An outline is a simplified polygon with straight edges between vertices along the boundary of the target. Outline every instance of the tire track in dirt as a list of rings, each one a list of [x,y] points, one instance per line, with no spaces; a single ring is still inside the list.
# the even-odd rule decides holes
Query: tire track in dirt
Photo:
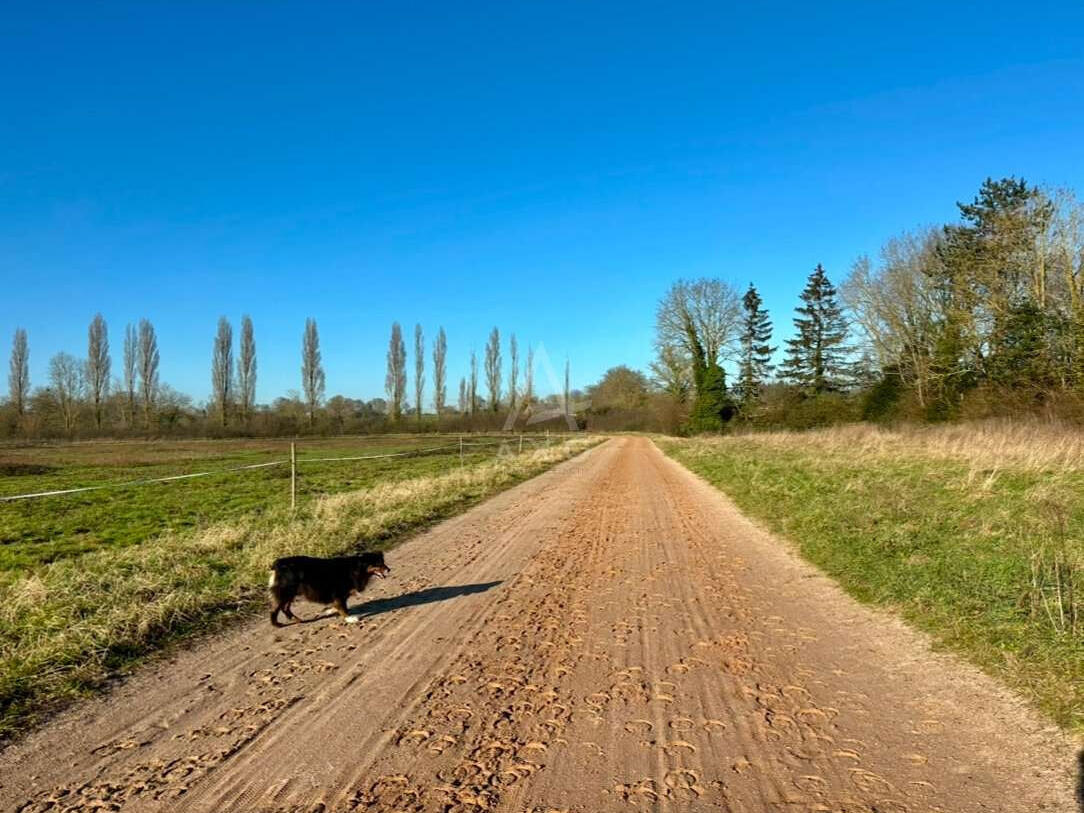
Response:
[[[382,586],[388,595],[445,584],[477,586],[461,594],[368,617],[357,630],[330,621],[274,632],[257,626],[179,657],[174,670],[159,668],[87,711],[73,714],[1,757],[0,800],[25,811],[111,809],[309,811],[596,811],[673,810],[874,812],[1072,810],[1072,746],[991,681],[946,656],[931,654],[921,638],[892,619],[854,604],[832,583],[739,515],[724,497],[665,457],[646,439],[612,441],[402,546],[391,558],[398,580]],[[108,721],[126,699],[133,705]]]

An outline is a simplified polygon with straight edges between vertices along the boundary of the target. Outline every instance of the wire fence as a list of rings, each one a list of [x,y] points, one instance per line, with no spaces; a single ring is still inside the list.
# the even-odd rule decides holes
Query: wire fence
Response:
[[[497,446],[507,448],[514,445],[517,453],[522,453],[524,443],[538,445],[543,443],[549,445],[551,438],[548,434],[533,436],[520,435],[491,440],[467,441],[460,437],[458,443],[389,453],[330,457],[297,457],[297,441],[290,443],[290,457],[261,463],[153,478],[144,478],[72,488],[41,491],[14,495],[0,496],[0,503],[5,503],[115,489],[130,488],[197,478],[201,478],[280,466],[290,466],[290,496],[291,508],[296,508],[297,490],[297,479],[301,465],[317,463],[368,461],[396,458],[415,457],[458,450],[460,465],[464,464],[466,450]]]

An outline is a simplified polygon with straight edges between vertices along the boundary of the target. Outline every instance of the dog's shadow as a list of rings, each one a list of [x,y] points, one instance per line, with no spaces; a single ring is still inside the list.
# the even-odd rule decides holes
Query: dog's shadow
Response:
[[[499,585],[501,580],[483,583],[427,588],[393,597],[367,601],[348,609],[349,615],[360,619],[406,608],[444,601],[462,596],[485,592]]]
[[[370,600],[349,608],[348,616],[359,620],[365,618],[399,610],[448,600],[463,596],[485,592],[503,583],[500,580],[482,583],[427,588],[393,597]],[[309,618],[299,619],[296,623],[310,623],[322,621],[338,617],[334,612],[326,612]]]

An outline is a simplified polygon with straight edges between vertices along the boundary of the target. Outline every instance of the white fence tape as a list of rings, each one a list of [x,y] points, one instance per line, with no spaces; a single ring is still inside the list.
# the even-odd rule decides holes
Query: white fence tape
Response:
[[[117,488],[130,487],[217,475],[227,473],[290,464],[289,459],[204,472],[191,473],[158,478],[151,478],[68,489],[47,491],[7,496],[0,496],[0,502],[10,502],[45,497],[73,494]],[[467,442],[387,454],[321,458],[298,458],[297,464],[308,463],[369,460],[412,456],[468,447],[482,447],[514,443],[518,439],[511,437],[507,439],[483,442]],[[526,441],[537,442],[540,438],[524,437]]]
[[[215,475],[225,473],[288,464],[290,460],[271,461],[272,462],[236,467],[206,472],[191,473],[160,478],[143,479],[116,483],[62,490],[49,491],[0,497],[0,502],[7,502],[49,496],[70,494],[116,488],[135,486]]]
[[[297,463],[346,461],[369,460],[375,459],[390,458],[419,455],[439,451],[457,449],[459,445],[447,445],[449,446],[434,447],[423,449],[411,450],[398,453],[392,453],[376,455],[324,458],[315,458],[299,457]]]

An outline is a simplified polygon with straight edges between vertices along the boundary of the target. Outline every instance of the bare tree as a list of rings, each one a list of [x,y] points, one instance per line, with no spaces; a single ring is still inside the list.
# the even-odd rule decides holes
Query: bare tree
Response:
[[[415,410],[419,431],[421,427],[425,379],[424,370],[424,338],[422,326],[416,322],[414,334],[415,362],[415,377],[414,381],[415,403]]]
[[[433,349],[434,406],[436,411],[438,426],[439,427],[440,418],[445,406],[446,394],[446,356],[447,346],[444,328],[440,326]]]
[[[509,378],[509,407],[510,411],[514,412],[516,408],[518,389],[519,359],[518,354],[518,345],[515,333],[510,336],[509,349],[509,359],[510,363]]]
[[[88,329],[88,354],[86,362],[86,386],[93,406],[96,429],[102,430],[103,404],[108,396],[111,369],[107,325],[102,315],[98,312],[92,320]]]
[[[139,363],[139,345],[136,327],[128,322],[125,331],[123,365],[124,383],[126,394],[126,422],[129,427],[134,426],[135,422],[137,382]]]
[[[17,415],[21,418],[25,413],[30,384],[29,373],[29,354],[27,332],[22,328],[17,328],[14,334],[9,369],[9,388],[10,398]]]
[[[566,419],[571,415],[570,399],[571,392],[570,387],[570,361],[566,358],[564,377],[563,402],[563,409]]]
[[[475,351],[472,348],[470,359],[470,373],[468,389],[468,395],[469,411],[471,415],[477,413],[478,401],[477,391],[478,385],[478,365]]]
[[[501,387],[501,361],[500,336],[498,328],[494,327],[491,332],[485,350],[485,372],[491,410],[496,412],[500,409]]]
[[[145,427],[149,428],[151,424],[151,419],[157,399],[159,383],[159,365],[160,359],[155,330],[150,321],[144,318],[140,320],[138,342],[138,362],[141,396]]]
[[[401,328],[398,322],[393,322],[387,355],[387,366],[385,384],[392,424],[400,422],[406,396],[407,380],[406,368],[407,356]]]
[[[218,322],[217,330],[213,345],[212,368],[212,390],[221,425],[225,427],[228,421],[229,407],[232,395],[233,369],[233,334],[232,327],[225,316],[221,316]]]
[[[650,366],[655,382],[660,389],[672,398],[677,405],[685,404],[693,385],[691,365],[689,358],[678,346],[667,344],[661,344],[656,347],[657,356]]]
[[[458,402],[459,412],[462,414],[466,414],[469,407],[469,402],[467,385],[467,381],[465,377],[461,377],[459,384],[459,393]]]
[[[65,432],[69,434],[73,431],[78,413],[78,408],[84,385],[84,364],[70,354],[62,352],[52,357],[49,367],[50,385],[63,421]]]
[[[1056,188],[1048,193],[1053,208],[1049,223],[1049,260],[1052,290],[1051,295],[1059,304],[1058,309],[1059,317],[1068,324],[1066,385],[1072,385],[1079,391],[1084,390],[1084,204],[1077,200],[1074,191]]]
[[[533,387],[534,375],[534,347],[528,346],[524,376],[524,385],[523,402],[525,410],[529,412],[531,408],[534,397]]]
[[[691,281],[681,280],[673,284],[658,306],[656,322],[656,344],[678,347],[691,356],[697,356],[706,365],[717,364],[731,347],[740,330],[741,294],[730,284],[717,279],[704,279]]]
[[[322,362],[317,325],[315,319],[307,318],[303,336],[302,359],[302,384],[306,402],[308,423],[310,427],[314,424],[316,411],[324,396],[326,380]]]
[[[237,363],[237,374],[238,398],[241,421],[246,424],[250,420],[255,401],[255,390],[257,371],[256,349],[254,339],[253,324],[250,316],[246,315],[242,319],[239,352]]]
[[[941,318],[934,281],[939,274],[935,267],[940,263],[938,248],[940,235],[934,229],[923,232],[904,234],[887,242],[882,249],[880,267],[875,268],[867,257],[858,258],[841,289],[843,298],[866,343],[866,348],[877,360],[881,369],[895,369],[903,382],[914,389],[919,405],[925,407],[929,397],[938,322]]]

